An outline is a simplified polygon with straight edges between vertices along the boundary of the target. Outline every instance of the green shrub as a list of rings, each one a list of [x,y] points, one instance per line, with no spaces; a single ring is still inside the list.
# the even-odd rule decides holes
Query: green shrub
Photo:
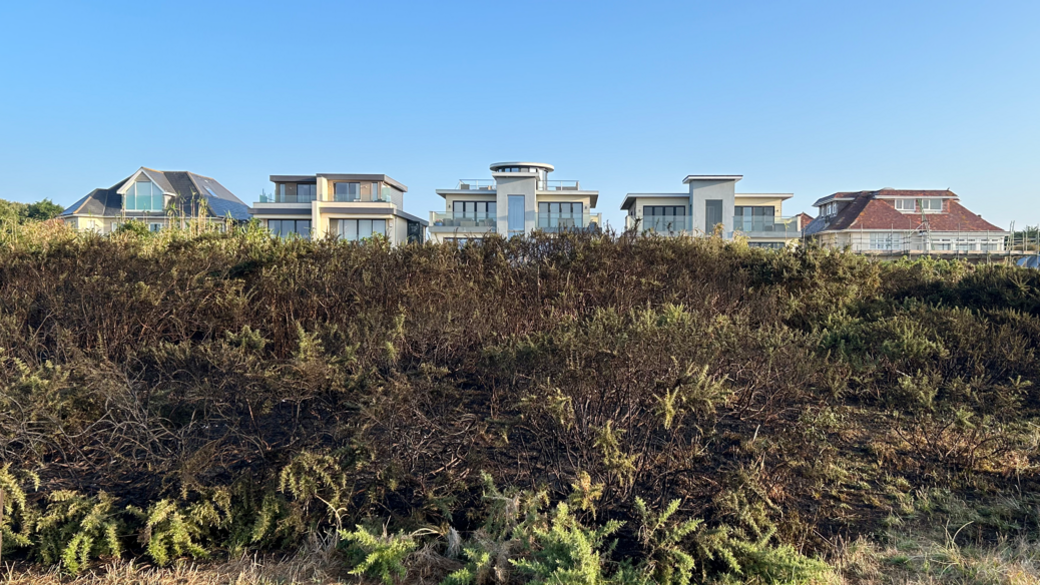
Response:
[[[128,509],[144,523],[140,539],[145,545],[148,556],[159,566],[169,565],[175,559],[187,556],[194,558],[207,558],[208,552],[196,542],[196,529],[175,501],[164,499],[153,504],[146,510],[133,507]]]
[[[75,575],[83,571],[92,560],[102,558],[117,559],[121,556],[123,548],[119,538],[123,527],[113,498],[103,491],[91,498],[71,491],[59,491],[47,495],[48,505],[36,523],[35,530],[38,540],[37,551],[39,559],[47,565],[60,564],[65,572]]]
[[[530,577],[530,583],[557,583],[563,585],[597,585],[605,581],[603,555],[609,555],[614,545],[604,543],[605,538],[619,531],[623,523],[612,519],[599,528],[588,528],[580,524],[570,513],[567,504],[560,502],[551,516],[550,525],[544,528],[537,526],[531,528],[530,539],[526,544],[529,557],[511,561],[519,572]]]
[[[384,526],[382,535],[374,535],[367,529],[358,525],[354,531],[341,530],[339,536],[349,543],[348,553],[352,552],[361,557],[349,574],[377,578],[385,585],[392,585],[408,573],[404,563],[405,558],[418,547],[413,535],[401,533],[394,535],[388,535]]]

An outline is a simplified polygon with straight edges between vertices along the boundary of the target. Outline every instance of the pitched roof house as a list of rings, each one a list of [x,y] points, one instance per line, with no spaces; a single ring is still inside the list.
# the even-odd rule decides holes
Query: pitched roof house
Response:
[[[837,247],[848,247],[855,252],[958,252],[962,253],[1003,251],[1007,232],[964,207],[956,194],[948,190],[900,190],[887,188],[873,191],[840,192],[821,198],[813,204],[819,211],[818,217],[805,228],[805,235],[819,240],[822,244]]]
[[[233,220],[248,221],[250,217],[248,206],[215,179],[189,172],[177,171],[163,171],[142,167],[129,177],[108,188],[95,189],[66,209],[60,216],[65,222],[80,230],[90,230],[105,233],[111,232],[122,222],[133,219],[144,221],[154,232],[181,219],[205,217],[215,221]]]

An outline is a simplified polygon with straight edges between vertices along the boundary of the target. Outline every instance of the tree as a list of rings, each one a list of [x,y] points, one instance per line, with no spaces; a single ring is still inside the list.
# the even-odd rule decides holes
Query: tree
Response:
[[[27,221],[45,221],[57,217],[64,211],[64,207],[54,203],[48,197],[42,200],[22,207],[20,215]]]
[[[16,202],[12,202],[0,199],[0,223],[20,223],[24,206],[24,204]]]

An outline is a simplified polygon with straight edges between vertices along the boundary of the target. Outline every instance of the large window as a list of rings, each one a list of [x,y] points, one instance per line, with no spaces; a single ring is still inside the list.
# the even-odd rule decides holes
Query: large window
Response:
[[[870,233],[869,240],[869,249],[874,250],[893,250],[897,249],[896,244],[896,234],[890,233]]]
[[[735,206],[734,210],[735,216],[754,217],[771,217],[775,216],[775,208],[772,206]]]
[[[340,219],[338,220],[332,220],[332,230],[339,238],[349,241],[362,241],[377,235],[386,237],[387,233],[387,220],[383,219]]]
[[[511,235],[524,233],[526,229],[525,224],[526,205],[524,195],[508,195],[508,230]]]
[[[423,243],[424,241],[425,230],[420,222],[412,221],[408,221],[406,227],[406,235],[408,243]]]
[[[762,231],[773,231],[774,224],[775,208],[772,206],[736,206],[734,209],[735,214],[734,223],[734,229],[745,232]]]
[[[316,184],[306,183],[297,184],[297,198],[298,202],[310,202],[315,200],[316,196]]]
[[[553,229],[573,227],[584,227],[583,214],[584,207],[582,202],[552,202],[548,203],[539,203],[538,227],[541,229]]]
[[[453,218],[456,222],[456,225],[463,225],[494,226],[497,218],[497,202],[493,201],[455,201],[453,204]]]
[[[162,211],[164,208],[164,195],[161,189],[149,180],[142,178],[135,182],[127,191],[124,196],[124,209],[127,211]]]
[[[717,225],[723,224],[723,200],[705,200],[705,233],[713,233]]]
[[[643,206],[643,220],[642,229],[659,232],[682,231],[689,229],[686,224],[687,220],[687,210],[686,206]]]
[[[277,184],[276,202],[285,203],[306,203],[316,200],[316,184],[312,183],[296,183],[294,184],[281,183]]]
[[[272,235],[284,238],[296,236],[306,239],[310,239],[311,235],[311,220],[270,219],[267,222],[268,229]]]
[[[360,195],[359,183],[353,182],[342,182],[334,184],[334,201],[339,202],[346,202],[359,201]]]

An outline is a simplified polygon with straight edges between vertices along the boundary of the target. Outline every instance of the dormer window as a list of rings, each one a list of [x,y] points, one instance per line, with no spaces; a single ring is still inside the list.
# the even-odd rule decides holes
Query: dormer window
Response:
[[[826,216],[831,216],[836,215],[839,209],[837,202],[831,202],[826,204],[821,207],[821,215]]]
[[[164,207],[164,195],[161,189],[147,178],[142,177],[131,185],[124,195],[124,211],[163,211]]]
[[[917,212],[924,213],[939,213],[943,211],[942,199],[934,198],[924,198],[920,199],[906,198],[900,198],[894,200],[895,209],[904,213],[913,213]]]

